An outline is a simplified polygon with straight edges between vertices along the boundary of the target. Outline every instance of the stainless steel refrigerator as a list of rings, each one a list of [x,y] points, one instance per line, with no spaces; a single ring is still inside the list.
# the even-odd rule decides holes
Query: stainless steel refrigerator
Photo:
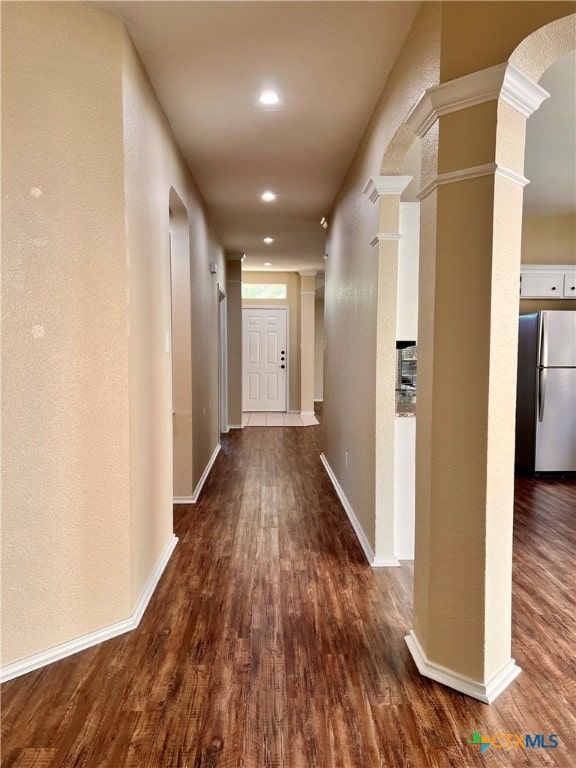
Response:
[[[548,474],[563,475],[576,475],[576,311],[540,311],[519,316],[518,373],[516,417],[516,451],[515,466],[518,474],[535,476]]]

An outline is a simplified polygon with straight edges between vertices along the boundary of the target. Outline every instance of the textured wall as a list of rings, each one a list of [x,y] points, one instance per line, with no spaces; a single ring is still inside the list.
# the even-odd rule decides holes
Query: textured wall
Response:
[[[228,369],[228,424],[237,427],[242,424],[242,304],[241,291],[242,277],[240,256],[227,259],[227,281],[226,285],[227,301],[227,322],[228,326],[227,333],[228,355],[227,363]]]
[[[175,326],[188,325],[191,329],[192,359],[192,488],[196,486],[219,440],[218,409],[218,306],[217,283],[225,280],[225,264],[222,251],[205,213],[199,193],[173,139],[170,129],[128,36],[124,34],[124,63],[123,77],[127,254],[130,278],[130,386],[132,546],[133,554],[133,598],[138,596],[166,544],[172,528],[172,399],[171,356],[165,351],[165,333],[171,326],[169,227],[169,203],[172,188],[187,210],[189,228],[190,317],[186,302],[178,308],[186,315],[179,317],[177,308],[173,321]],[[210,261],[219,264],[219,274],[210,274]]]
[[[2,341],[3,373],[2,487],[3,491],[3,663],[7,664],[129,617],[172,533],[172,391],[171,354],[165,350],[166,331],[171,328],[169,201],[172,187],[185,206],[190,226],[191,313],[181,321],[194,328],[192,397],[194,402],[193,485],[197,483],[218,441],[218,319],[217,276],[210,274],[209,262],[219,263],[219,279],[226,280],[223,255],[199,195],[122,24],[105,11],[78,3],[13,3],[2,8],[3,292]]]
[[[3,308],[2,329],[3,397],[2,468],[3,512],[2,529],[3,663],[8,663],[125,618],[130,613],[129,460],[127,271],[124,250],[124,183],[122,165],[121,26],[99,10],[74,4],[14,3],[2,7],[2,76]]]
[[[315,401],[323,401],[323,375],[324,353],[324,299],[316,299],[315,304],[315,334],[314,367],[315,371],[314,380],[314,397]]]
[[[439,74],[438,44],[439,8],[434,4],[423,4],[391,74],[329,217],[326,271],[326,339],[324,412],[326,429],[326,456],[349,500],[372,547],[376,547],[375,496],[375,419],[376,407],[375,374],[376,311],[378,266],[378,250],[369,243],[379,230],[378,205],[373,205],[361,191],[370,176],[379,175],[385,151],[403,120],[426,87],[437,83]]]

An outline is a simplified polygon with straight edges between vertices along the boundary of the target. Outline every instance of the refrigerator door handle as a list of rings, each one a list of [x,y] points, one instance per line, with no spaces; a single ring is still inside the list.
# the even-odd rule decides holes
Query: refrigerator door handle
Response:
[[[544,417],[546,394],[547,368],[539,367],[538,372],[538,416],[539,422],[543,422]]]
[[[544,310],[541,314],[540,340],[539,359],[538,365],[541,367],[547,367],[548,363],[548,331],[546,319],[547,314]]]

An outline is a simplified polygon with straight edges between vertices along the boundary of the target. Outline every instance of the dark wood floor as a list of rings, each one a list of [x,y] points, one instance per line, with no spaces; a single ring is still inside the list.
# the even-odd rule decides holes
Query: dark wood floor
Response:
[[[138,630],[3,685],[2,768],[402,768],[481,766],[576,766],[576,731],[574,557],[576,550],[576,484],[566,481],[518,481],[515,530],[513,654],[524,673],[489,707],[418,676],[403,639],[411,625],[412,567],[370,570],[320,463],[322,427],[300,428],[250,428],[225,436],[222,450],[198,505],[175,507],[175,529],[180,541]],[[483,754],[467,743],[475,730],[488,737],[500,733],[559,734],[558,749],[489,749]]]

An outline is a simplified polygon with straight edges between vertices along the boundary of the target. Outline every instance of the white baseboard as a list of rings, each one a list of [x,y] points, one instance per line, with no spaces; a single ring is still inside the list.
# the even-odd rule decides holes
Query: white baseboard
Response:
[[[372,563],[372,567],[400,567],[401,565],[399,559],[393,558],[377,558],[375,557]]]
[[[323,453],[319,455],[323,464],[335,490],[350,521],[369,564],[373,567],[392,566],[400,565],[397,560],[389,561],[380,559],[376,559],[374,553],[356,516],[344,492],[337,479],[324,454]]]
[[[318,398],[320,399],[314,398],[314,402],[317,403],[323,403],[323,398]]]
[[[172,534],[141,595],[130,617],[121,621],[89,633],[23,659],[4,666],[0,668],[0,682],[2,683],[62,659],[137,628],[145,611],[151,597],[160,579],[178,541],[177,537]]]
[[[488,704],[492,703],[503,690],[517,677],[521,670],[515,663],[514,659],[510,659],[488,683],[480,683],[428,660],[413,630],[412,631],[404,638],[419,671],[422,675],[438,682],[476,699]]]
[[[243,429],[244,424],[232,424],[228,425],[228,431],[232,429]]]
[[[193,493],[192,498],[192,504],[197,502],[205,482],[219,453],[221,448],[220,443],[218,443],[208,463],[205,468],[203,473]]]
[[[179,497],[174,497],[173,500],[173,504],[190,504],[195,503],[193,496],[187,496],[183,497],[181,496]]]

